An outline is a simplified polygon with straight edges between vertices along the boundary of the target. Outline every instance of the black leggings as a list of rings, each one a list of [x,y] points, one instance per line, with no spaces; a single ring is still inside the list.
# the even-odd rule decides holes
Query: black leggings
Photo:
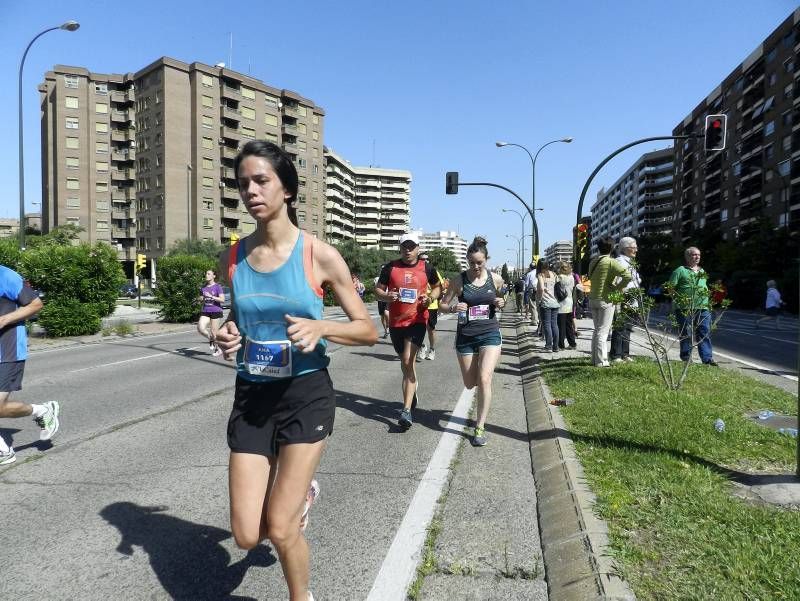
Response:
[[[558,345],[561,349],[565,348],[565,338],[570,347],[576,346],[573,317],[571,313],[559,313],[557,319],[559,334],[559,338]]]

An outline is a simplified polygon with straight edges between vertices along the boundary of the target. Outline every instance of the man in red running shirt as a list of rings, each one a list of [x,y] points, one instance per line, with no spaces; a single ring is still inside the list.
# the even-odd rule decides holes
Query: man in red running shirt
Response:
[[[375,291],[377,299],[389,303],[389,333],[396,352],[401,359],[403,404],[398,424],[405,429],[410,428],[413,422],[411,411],[416,405],[417,378],[415,368],[415,360],[425,336],[428,318],[428,304],[441,296],[441,285],[435,269],[427,262],[417,260],[420,251],[418,236],[414,233],[405,233],[399,239],[401,258],[384,265],[378,280]],[[428,284],[431,288],[428,293]]]

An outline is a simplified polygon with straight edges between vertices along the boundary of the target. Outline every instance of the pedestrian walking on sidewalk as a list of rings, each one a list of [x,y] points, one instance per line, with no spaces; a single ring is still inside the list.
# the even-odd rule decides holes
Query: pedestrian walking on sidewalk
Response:
[[[499,322],[496,316],[496,309],[501,309],[505,303],[501,293],[503,282],[502,277],[487,270],[486,264],[489,257],[486,239],[476,236],[468,248],[466,257],[469,268],[453,281],[441,305],[442,309],[458,314],[458,321],[455,346],[465,388],[471,389],[477,386],[477,398],[478,404],[472,443],[474,447],[486,445],[485,425],[492,399],[492,382],[494,370],[500,356],[502,342]]]
[[[25,327],[25,321],[40,311],[43,304],[37,293],[29,286],[17,272],[0,264],[0,418],[18,418],[32,416],[40,431],[39,439],[43,441],[50,440],[59,429],[59,417],[60,407],[58,401],[51,401],[41,404],[31,404],[10,400],[11,393],[21,390],[25,364],[27,357],[27,333]],[[17,458],[14,449],[0,435],[0,465],[13,463]]]
[[[555,295],[556,274],[551,270],[545,260],[541,259],[537,265],[537,304],[541,309],[541,320],[543,333],[545,340],[545,350],[551,354],[559,351],[558,340],[559,342],[558,313],[560,304]]]
[[[709,304],[710,295],[704,270],[700,267],[701,251],[696,247],[689,247],[684,252],[685,265],[674,270],[669,281],[673,291],[673,305],[679,329],[680,357],[682,361],[690,361],[693,343],[697,347],[699,355],[703,364],[716,367],[717,363],[713,360],[713,351],[711,341],[711,316]]]
[[[630,273],[618,262],[609,255],[615,244],[613,239],[609,237],[603,237],[597,244],[600,255],[592,260],[588,267],[588,275],[590,283],[589,302],[594,328],[592,340],[592,362],[595,367],[609,367],[607,339],[612,326],[614,315],[614,305],[610,300],[610,294],[616,290],[621,290],[627,285],[631,278]]]
[[[570,349],[576,349],[574,314],[575,282],[570,264],[562,261],[558,266],[557,282],[559,282],[564,295],[563,299],[556,298],[559,302],[557,318],[558,338],[558,345],[559,349],[565,349],[568,343]]]
[[[211,353],[215,356],[222,354],[215,342],[216,334],[218,330],[223,314],[222,304],[225,299],[223,288],[216,280],[217,274],[215,270],[210,269],[205,272],[206,285],[201,288],[201,300],[202,304],[201,313],[197,326],[197,330],[202,336],[208,340]]]
[[[436,271],[429,263],[419,260],[419,239],[416,233],[411,232],[401,235],[399,240],[400,258],[383,266],[376,288],[376,297],[389,304],[389,333],[396,353],[401,360],[402,380],[402,406],[398,423],[401,428],[408,429],[413,425],[412,411],[417,405],[418,382],[415,364],[416,357],[423,343],[428,321],[428,307],[431,300],[438,299],[441,293],[441,285]]]
[[[336,249],[299,229],[295,207],[299,179],[290,155],[271,142],[252,141],[245,144],[233,163],[241,198],[257,229],[223,253],[220,266],[231,288],[232,306],[228,318],[217,334],[217,342],[227,360],[235,359],[237,372],[233,406],[228,423],[230,516],[232,533],[239,548],[252,549],[268,537],[277,552],[292,600],[313,599],[309,591],[309,548],[303,533],[310,506],[320,489],[313,477],[334,423],[335,395],[328,369],[327,341],[350,345],[375,344],[378,334],[365,306],[354,289],[348,267]],[[323,284],[331,287],[350,321],[323,320]]]
[[[768,280],[766,283],[767,287],[765,305],[766,316],[757,320],[755,324],[757,330],[761,323],[767,321],[775,319],[775,329],[780,331],[780,318],[785,302],[782,300],[781,295],[776,286],[775,280]]]
[[[624,361],[634,361],[630,356],[630,339],[636,319],[633,313],[638,306],[638,301],[632,299],[626,307],[621,306],[616,308],[621,314],[616,325],[612,327],[610,359],[612,363],[620,363]],[[641,280],[634,263],[638,248],[636,240],[631,237],[623,237],[618,244],[619,255],[614,259],[627,270],[631,278],[623,290],[635,289],[641,287]]]

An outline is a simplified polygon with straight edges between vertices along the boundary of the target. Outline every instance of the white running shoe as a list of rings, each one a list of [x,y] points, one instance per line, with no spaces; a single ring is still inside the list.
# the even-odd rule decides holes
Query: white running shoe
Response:
[[[56,401],[49,401],[43,404],[46,409],[45,413],[41,416],[33,419],[41,429],[40,436],[40,441],[46,441],[51,439],[59,429],[59,421],[58,416],[60,412],[60,404]]]
[[[300,526],[301,532],[306,530],[309,519],[309,514],[311,507],[318,496],[320,492],[320,487],[317,481],[313,479],[310,484],[307,496],[303,516],[302,514]]]
[[[435,358],[435,349],[429,349],[428,353],[426,355],[425,359],[433,361]]]
[[[15,451],[10,447],[8,451],[0,451],[0,465],[10,464],[16,461],[16,456]]]

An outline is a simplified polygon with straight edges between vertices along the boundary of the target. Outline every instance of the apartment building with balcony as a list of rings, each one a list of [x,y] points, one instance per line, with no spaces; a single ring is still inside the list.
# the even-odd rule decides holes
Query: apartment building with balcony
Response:
[[[467,264],[466,255],[468,246],[468,242],[461,237],[456,231],[443,230],[439,231],[426,233],[422,230],[414,230],[420,238],[420,251],[427,251],[438,248],[445,248],[449,250],[454,254],[462,269],[467,269]]]
[[[327,239],[333,243],[345,240],[355,240],[358,244],[367,248],[395,248],[402,233],[408,231],[410,216],[410,186],[412,179],[410,171],[382,168],[354,166],[330,148],[325,148],[326,180],[325,231]]]
[[[544,249],[544,257],[546,262],[553,267],[557,266],[561,262],[572,263],[573,255],[573,248],[572,241],[568,240],[558,240]]]
[[[702,136],[675,143],[675,204],[673,212],[673,235],[676,242],[690,243],[696,230],[710,228],[719,231],[726,240],[745,239],[765,219],[775,228],[788,226],[793,234],[800,229],[800,69],[800,9],[796,9],[771,34],[674,128],[673,135],[703,134],[706,115],[727,114],[727,147],[721,151],[705,151]]]
[[[190,64],[164,56],[139,71],[122,75],[100,75],[79,67],[55,66],[40,86],[42,106],[43,231],[69,222],[87,229],[81,236],[88,241],[104,240],[116,246],[121,260],[133,260],[137,251],[158,259],[177,240],[189,238],[228,243],[234,233],[242,237],[256,228],[239,197],[233,165],[239,148],[252,139],[266,139],[280,145],[289,153],[299,173],[299,187],[296,205],[300,226],[320,238],[324,235],[323,109],[293,91],[279,89],[220,65]]]
[[[672,235],[674,149],[672,147],[643,154],[611,187],[598,192],[597,199],[591,208],[592,224],[592,239],[597,240],[605,236],[610,236],[616,240],[626,236],[639,236],[649,234],[661,234]]]

